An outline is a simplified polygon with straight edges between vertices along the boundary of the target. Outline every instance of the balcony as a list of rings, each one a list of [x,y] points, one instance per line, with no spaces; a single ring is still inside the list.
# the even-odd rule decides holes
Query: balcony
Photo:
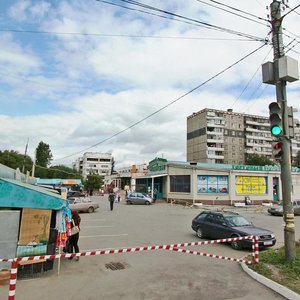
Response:
[[[217,139],[207,139],[207,143],[211,143],[224,144],[224,139],[219,139],[215,138]]]
[[[266,120],[263,121],[265,122],[260,122],[251,120],[247,120],[246,118],[245,122],[246,124],[260,126],[264,126],[269,127],[270,125],[268,121]]]
[[[260,136],[250,135],[246,135],[246,139],[255,140],[267,141],[271,141],[274,139],[270,136],[271,137]],[[246,143],[248,144],[247,141]]]
[[[224,128],[225,127],[225,123],[223,124],[217,124],[213,122],[207,122],[207,127],[220,128]]]
[[[207,157],[209,159],[217,159],[224,160],[224,155],[210,154],[208,154]]]
[[[245,130],[249,132],[265,133],[269,133],[270,131],[269,127],[268,129],[259,129],[251,127],[246,127]]]
[[[210,151],[219,151],[223,152],[224,150],[224,148],[223,147],[219,147],[213,146],[211,147],[207,145],[207,150]]]

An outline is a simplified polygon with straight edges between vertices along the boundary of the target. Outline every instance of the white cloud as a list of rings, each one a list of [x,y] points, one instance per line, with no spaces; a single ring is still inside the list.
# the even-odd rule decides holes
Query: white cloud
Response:
[[[261,45],[259,42],[230,40],[239,37],[203,28],[122,9],[97,2],[86,2],[60,1],[56,3],[48,1],[13,1],[8,9],[7,28],[12,21],[17,28],[39,30],[65,33],[60,35],[26,34],[18,33],[0,34],[0,74],[5,73],[0,82],[1,89],[0,102],[5,108],[0,118],[4,131],[0,133],[1,149],[11,149],[23,152],[28,136],[29,140],[28,153],[32,156],[37,145],[42,140],[50,145],[56,163],[70,163],[83,153],[67,157],[95,145],[87,151],[112,152],[118,166],[146,163],[158,155],[173,160],[186,160],[186,117],[206,107],[224,110],[232,107],[234,111],[268,115],[268,103],[275,99],[274,87],[262,85],[260,66],[264,60],[272,60],[271,46],[266,46],[248,58],[180,100],[175,101],[192,89],[206,81]],[[263,38],[269,33],[269,27],[242,19],[198,2],[152,0],[147,2],[151,5],[175,12],[182,15]],[[268,12],[263,8],[270,2],[258,0],[254,1],[229,1],[225,3],[264,18]],[[297,107],[300,94],[299,81],[288,85],[288,104]],[[295,31],[298,19],[291,12],[284,22],[289,31]],[[98,33],[112,35],[148,36],[147,38],[95,35],[71,35],[75,32],[82,33]],[[146,120],[142,120],[164,106],[168,107]],[[299,55],[290,51],[289,55],[299,60]],[[299,44],[292,49],[299,52]],[[284,35],[286,43],[292,40]],[[247,84],[247,89],[240,95]]]

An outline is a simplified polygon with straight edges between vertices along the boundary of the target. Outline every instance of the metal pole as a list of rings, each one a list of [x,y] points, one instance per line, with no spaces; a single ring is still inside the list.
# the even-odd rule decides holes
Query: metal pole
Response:
[[[292,190],[291,161],[291,153],[290,149],[291,145],[291,141],[289,136],[288,115],[286,87],[286,81],[279,78],[279,72],[278,59],[284,56],[284,51],[282,33],[281,2],[273,0],[271,7],[272,38],[274,53],[274,74],[276,89],[276,98],[282,109],[283,135],[280,139],[282,143],[282,148],[283,152],[281,162],[281,181],[282,185],[283,207],[284,229],[285,258],[289,263],[295,259],[295,234],[294,215],[291,196]]]

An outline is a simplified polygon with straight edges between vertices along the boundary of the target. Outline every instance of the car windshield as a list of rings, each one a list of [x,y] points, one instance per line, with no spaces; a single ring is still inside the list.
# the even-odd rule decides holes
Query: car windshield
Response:
[[[230,225],[231,226],[251,226],[252,224],[248,220],[241,216],[237,215],[231,215],[229,216],[224,216]]]

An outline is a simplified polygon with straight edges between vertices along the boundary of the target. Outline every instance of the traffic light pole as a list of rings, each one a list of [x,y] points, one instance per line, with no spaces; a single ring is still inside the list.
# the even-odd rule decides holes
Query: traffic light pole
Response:
[[[285,254],[286,261],[290,262],[294,260],[296,255],[295,248],[295,230],[294,215],[291,195],[292,193],[291,159],[291,142],[289,134],[288,113],[286,89],[286,81],[279,78],[279,69],[278,58],[285,56],[284,51],[282,35],[282,28],[281,5],[280,1],[273,0],[271,7],[272,38],[274,54],[274,74],[276,89],[276,98],[279,105],[281,106],[282,110],[283,135],[279,139],[282,144],[281,174],[282,193],[283,201],[284,234]]]

